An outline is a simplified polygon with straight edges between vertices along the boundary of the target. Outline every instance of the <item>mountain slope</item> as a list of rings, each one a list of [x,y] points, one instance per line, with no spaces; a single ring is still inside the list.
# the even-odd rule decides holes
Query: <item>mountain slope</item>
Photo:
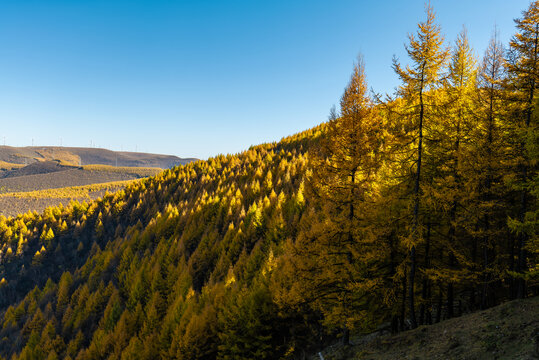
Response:
[[[285,314],[279,315],[271,299],[267,274],[272,268],[273,255],[282,251],[283,241],[294,237],[303,208],[302,179],[306,163],[305,152],[320,131],[315,129],[274,144],[257,146],[239,155],[216,157],[205,162],[197,161],[128,186],[122,191],[106,196],[102,200],[47,210],[43,215],[28,214],[12,219],[0,218],[0,233],[2,237],[0,307],[4,311],[0,339],[0,354],[9,357],[16,353],[21,358],[100,358],[109,353],[114,358],[184,358],[220,356],[256,358],[281,356],[291,349],[286,339],[312,330]],[[238,338],[239,326],[245,334]]]
[[[96,201],[48,209],[41,215],[30,213],[9,219],[0,217],[0,309],[1,313],[0,356],[16,359],[64,358],[69,359],[214,359],[252,359],[301,358],[318,351],[339,333],[321,325],[321,315],[303,303],[290,308],[275,301],[281,289],[280,277],[288,271],[280,260],[289,256],[290,245],[305,228],[306,202],[303,179],[306,173],[309,149],[318,142],[325,129],[324,125],[272,144],[256,146],[238,155],[221,156],[181,166],[129,185],[125,189]],[[433,326],[362,344],[345,352],[330,350],[325,357],[393,358],[415,354],[416,358],[445,357],[459,358],[468,351],[476,351],[477,358],[531,354],[529,338],[536,329],[537,300],[531,300],[530,305],[505,305],[500,308],[521,314],[504,323],[502,317],[506,310],[498,310],[461,317]],[[449,339],[445,338],[445,329],[462,325],[463,320],[470,323],[470,332],[465,328],[454,330]],[[465,336],[480,332],[480,337],[474,339]],[[478,318],[489,321],[483,328]],[[508,344],[516,344],[513,352]]]
[[[469,338],[479,328],[470,326],[470,333],[455,333],[449,344],[443,341],[444,327],[459,325],[459,319],[407,333],[410,329],[454,318],[468,312],[539,293],[538,174],[537,75],[539,64],[539,1],[535,1],[517,22],[517,32],[510,43],[511,55],[503,60],[502,45],[493,40],[487,50],[484,64],[477,69],[464,31],[448,54],[432,7],[426,6],[426,21],[418,24],[417,36],[409,36],[409,64],[394,63],[393,67],[401,81],[394,98],[382,103],[370,97],[362,60],[357,62],[340,102],[339,114],[334,108],[327,124],[273,144],[258,145],[242,153],[193,162],[129,184],[122,190],[86,204],[76,202],[11,218],[0,217],[0,355],[13,359],[304,359],[340,337],[342,343],[385,324],[397,335],[387,344],[371,343],[372,355],[396,357],[441,354],[458,358],[475,349],[482,338],[487,344],[473,354],[481,357],[509,341],[517,347],[488,355],[528,356],[527,337],[534,336],[536,324],[521,317],[508,327],[517,329],[515,338],[500,339],[498,325],[484,327],[485,337]],[[64,164],[80,163],[82,155],[56,148],[35,150],[42,160],[57,160]],[[434,333],[430,344],[421,343],[422,331]],[[101,153],[87,152],[87,157],[103,161]],[[525,313],[535,320],[536,307]]]
[[[118,186],[120,181],[125,182],[157,174],[163,170],[159,168],[117,167],[102,165],[86,165],[81,167],[68,165],[63,165],[56,161],[38,161],[22,167],[6,171],[0,174],[0,215],[13,216],[29,211],[35,211],[42,212],[47,206],[55,206],[61,203],[66,206],[71,199],[80,201],[98,198],[96,192],[87,193],[88,197],[72,197],[72,187],[89,186],[96,184],[104,184],[113,182]],[[60,192],[59,188],[65,188],[64,192]],[[120,189],[124,185],[115,187]]]

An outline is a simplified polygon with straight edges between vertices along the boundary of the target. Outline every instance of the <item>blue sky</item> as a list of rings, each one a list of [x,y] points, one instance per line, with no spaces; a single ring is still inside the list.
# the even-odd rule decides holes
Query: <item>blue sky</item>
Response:
[[[0,142],[15,146],[41,145],[96,146],[118,150],[155,152],[204,158],[221,153],[236,153],[254,144],[277,140],[325,121],[331,105],[337,103],[348,80],[356,55],[361,52],[364,56],[369,84],[376,92],[392,92],[398,81],[391,69],[393,53],[406,63],[403,45],[409,32],[415,32],[418,21],[424,20],[424,1],[279,0],[269,1],[200,1],[38,0],[0,0]],[[514,31],[513,21],[530,2],[521,0],[431,0],[447,42],[452,42],[465,24],[477,55],[481,57],[496,24],[503,42],[507,43]]]

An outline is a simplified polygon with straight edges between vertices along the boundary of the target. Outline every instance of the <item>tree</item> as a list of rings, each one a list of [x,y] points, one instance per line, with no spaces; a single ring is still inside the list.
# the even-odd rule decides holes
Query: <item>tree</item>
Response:
[[[409,273],[408,288],[410,319],[412,328],[418,327],[415,311],[415,279],[417,267],[416,252],[417,246],[423,243],[423,226],[420,212],[422,192],[422,179],[421,175],[424,165],[424,133],[429,129],[429,122],[434,121],[437,102],[435,91],[441,84],[441,78],[440,73],[446,61],[448,51],[442,48],[444,40],[440,32],[440,28],[435,22],[435,14],[430,4],[426,8],[427,20],[418,25],[417,35],[409,34],[409,43],[405,47],[412,64],[404,67],[394,58],[393,68],[403,83],[397,90],[397,96],[401,96],[404,103],[402,118],[408,137],[404,143],[411,153],[416,153],[412,164],[416,170],[410,173],[410,180],[413,180],[413,187],[411,192],[412,206],[412,218],[405,244],[409,251]],[[411,158],[412,154],[402,157],[406,161]]]
[[[235,291],[229,291],[225,302],[221,304],[218,321],[220,329],[219,334],[220,344],[218,348],[218,358],[227,360],[238,359],[263,359],[282,358],[282,344],[274,336],[285,331],[276,321],[274,315],[278,312],[271,298],[271,294],[263,281],[257,279],[250,290],[242,289]],[[272,329],[278,330],[273,333]]]
[[[436,143],[433,154],[436,158],[438,191],[433,192],[433,198],[442,205],[446,214],[448,229],[446,241],[442,236],[441,241],[448,250],[448,267],[444,269],[442,279],[447,285],[447,317],[454,317],[454,284],[467,276],[466,269],[470,265],[470,261],[467,257],[467,236],[464,223],[467,216],[462,211],[467,202],[467,195],[464,191],[464,183],[468,180],[470,168],[465,160],[468,158],[471,139],[470,135],[475,126],[475,116],[473,108],[473,100],[475,91],[476,73],[475,61],[468,40],[466,31],[464,28],[457,38],[450,57],[446,81],[444,88],[446,100],[442,114],[447,115],[436,119],[439,125],[434,136]]]
[[[517,298],[523,298],[527,295],[525,275],[528,269],[527,241],[535,231],[536,218],[532,215],[536,213],[537,200],[533,194],[537,173],[537,159],[536,144],[538,128],[536,109],[537,100],[536,91],[539,84],[539,1],[533,1],[528,9],[522,13],[522,18],[515,20],[517,32],[510,41],[509,48],[509,56],[507,61],[508,87],[512,97],[512,118],[513,132],[517,140],[514,146],[514,162],[519,174],[513,185],[519,192],[519,207],[514,217],[510,222],[511,228],[518,233],[517,254]]]
[[[505,78],[504,59],[504,49],[498,38],[496,29],[486,50],[478,71],[477,92],[476,101],[474,105],[477,118],[477,124],[472,134],[473,146],[470,155],[471,162],[470,166],[476,170],[471,173],[470,187],[465,191],[474,195],[469,208],[469,213],[474,214],[469,230],[475,234],[472,252],[472,262],[480,263],[481,289],[480,308],[485,308],[495,303],[494,296],[489,284],[500,275],[493,268],[495,253],[496,239],[504,238],[506,215],[503,204],[506,191],[503,177],[507,172],[506,133],[505,98],[503,84]],[[475,302],[473,293],[471,293],[471,302]],[[481,240],[479,246],[475,243],[477,239]],[[514,245],[510,244],[511,250]]]
[[[386,251],[376,242],[375,230],[372,222],[374,201],[378,193],[376,182],[379,170],[382,165],[381,157],[384,141],[383,121],[368,94],[363,62],[360,58],[354,68],[352,75],[341,99],[341,117],[332,111],[325,136],[309,158],[312,173],[307,182],[307,191],[313,200],[308,206],[303,226],[295,245],[294,265],[300,279],[292,291],[298,301],[310,303],[312,308],[324,314],[326,326],[344,329],[343,343],[349,343],[349,331],[363,321],[365,327],[374,326],[363,315],[368,301],[373,299],[379,281],[367,278],[367,270],[369,266],[387,255]]]

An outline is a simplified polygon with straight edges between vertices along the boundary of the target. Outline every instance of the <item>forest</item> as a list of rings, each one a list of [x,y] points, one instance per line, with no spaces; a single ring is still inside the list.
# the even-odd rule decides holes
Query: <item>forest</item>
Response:
[[[176,167],[89,202],[77,202],[0,219],[0,356],[8,359],[301,359],[336,341],[348,344],[351,336],[384,328],[396,333],[439,322],[510,300],[539,295],[538,176],[539,140],[538,105],[539,61],[539,1],[534,1],[515,22],[515,32],[509,44],[500,43],[496,30],[482,58],[475,58],[464,29],[453,44],[446,43],[432,7],[426,6],[425,18],[409,36],[405,64],[394,58],[393,69],[401,81],[394,95],[373,94],[368,87],[365,64],[359,57],[338,106],[330,111],[329,120],[312,129],[232,155],[222,155]]]

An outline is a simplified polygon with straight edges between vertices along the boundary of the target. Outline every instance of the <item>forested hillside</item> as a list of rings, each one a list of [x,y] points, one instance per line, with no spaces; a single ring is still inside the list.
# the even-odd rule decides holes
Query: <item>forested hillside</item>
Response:
[[[235,359],[239,353],[249,357],[262,357],[287,351],[291,330],[286,323],[287,315],[280,318],[268,287],[268,276],[286,238],[295,238],[297,226],[304,204],[302,179],[306,164],[304,151],[317,136],[316,129],[278,143],[255,147],[238,156],[220,156],[205,162],[200,161],[171,170],[90,204],[75,204],[66,208],[52,208],[42,215],[28,214],[12,219],[2,219],[2,307],[12,305],[4,313],[1,346],[5,357],[22,350],[21,358],[43,358],[47,356],[96,357],[113,354],[127,358],[183,357],[227,355]]]
[[[464,30],[453,45],[447,48],[431,7],[427,8],[426,19],[408,39],[408,64],[393,63],[401,84],[394,96],[369,95],[364,63],[359,59],[341,99],[339,111],[333,109],[328,122],[275,143],[260,145],[236,155],[221,155],[168,170],[92,202],[47,209],[43,214],[29,213],[12,218],[0,217],[0,308],[1,314],[0,355],[15,359],[252,359],[301,358],[338,338],[347,345],[351,333],[368,332],[382,326],[396,333],[493,306],[509,299],[538,295],[538,165],[539,147],[537,87],[539,83],[539,2],[533,2],[516,23],[516,33],[506,50],[495,35],[482,59],[475,59]]]

